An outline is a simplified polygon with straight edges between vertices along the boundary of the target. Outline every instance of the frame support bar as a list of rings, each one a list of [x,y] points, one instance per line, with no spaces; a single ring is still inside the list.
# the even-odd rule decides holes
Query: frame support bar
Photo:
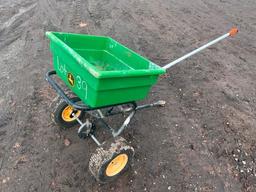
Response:
[[[101,144],[93,134],[89,134],[89,135],[98,146],[102,145]]]

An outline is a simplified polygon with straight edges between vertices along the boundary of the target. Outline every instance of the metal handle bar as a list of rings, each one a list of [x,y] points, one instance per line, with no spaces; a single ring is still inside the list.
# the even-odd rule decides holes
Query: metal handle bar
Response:
[[[88,106],[84,105],[80,105],[73,102],[64,92],[60,87],[50,76],[55,75],[56,75],[56,71],[48,71],[45,76],[45,78],[54,89],[57,93],[59,95],[64,99],[67,104],[72,106],[76,109],[81,110],[90,110],[90,108]]]
[[[230,36],[234,36],[238,33],[238,29],[236,28],[232,28],[227,34],[223,35],[216,39],[206,44],[191,52],[176,60],[164,66],[163,69],[168,69],[173,66],[190,57],[198,53],[212,45],[213,45],[226,38]]]

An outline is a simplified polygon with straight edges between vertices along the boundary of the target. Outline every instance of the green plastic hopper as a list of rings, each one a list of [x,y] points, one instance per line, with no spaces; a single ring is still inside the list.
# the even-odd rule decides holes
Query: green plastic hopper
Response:
[[[65,83],[84,103],[93,108],[140,100],[144,99],[147,95],[151,88],[157,81],[158,76],[165,73],[165,70],[131,50],[109,37],[96,36],[58,32],[46,32],[46,36],[50,39],[50,47],[53,57],[53,64],[57,74]]]

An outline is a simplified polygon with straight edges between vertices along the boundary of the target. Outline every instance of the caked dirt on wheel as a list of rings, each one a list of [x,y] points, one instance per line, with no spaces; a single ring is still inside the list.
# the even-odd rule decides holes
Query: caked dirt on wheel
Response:
[[[124,1],[108,0],[104,1],[94,0],[15,0],[11,1],[0,0],[0,174],[0,192],[53,191],[166,191],[235,192],[256,191],[256,128],[256,34],[256,4],[254,0],[221,0],[217,1],[197,0],[150,0]],[[49,51],[49,41],[45,38],[44,31],[61,31],[110,36],[161,66],[206,42],[228,31],[233,26],[237,26],[241,31],[237,37],[229,39],[174,67],[161,77],[147,99],[140,103],[147,103],[160,99],[167,100],[165,108],[156,108],[137,113],[135,118],[123,135],[135,149],[136,153],[132,169],[116,181],[105,185],[98,184],[88,171],[88,162],[91,154],[97,148],[91,140],[79,140],[75,128],[63,131],[51,122],[49,108],[51,102],[56,95],[44,80],[44,75],[48,69],[52,69],[51,55]],[[106,135],[100,135],[98,139],[103,140]],[[113,125],[118,125],[112,120]]]

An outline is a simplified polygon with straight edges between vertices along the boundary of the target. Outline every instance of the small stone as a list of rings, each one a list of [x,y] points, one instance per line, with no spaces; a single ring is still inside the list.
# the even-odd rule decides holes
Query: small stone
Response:
[[[14,146],[12,147],[15,149],[20,148],[21,144],[17,142],[16,142]]]
[[[52,181],[50,185],[51,188],[54,189],[56,188],[56,184],[55,181]]]
[[[58,133],[55,134],[55,135],[57,139],[60,139],[61,137],[62,136]]]
[[[3,179],[2,182],[4,184],[8,181],[5,179]]]
[[[243,165],[246,165],[246,161],[242,161]]]
[[[137,171],[135,169],[134,174],[137,175]]]
[[[198,92],[194,92],[193,95],[195,97],[200,96],[200,93]]]
[[[168,186],[168,190],[171,190],[171,186]]]
[[[165,180],[166,176],[165,175],[162,176]]]
[[[64,138],[64,145],[66,146],[70,146],[71,142],[70,140],[66,138],[65,140]]]

